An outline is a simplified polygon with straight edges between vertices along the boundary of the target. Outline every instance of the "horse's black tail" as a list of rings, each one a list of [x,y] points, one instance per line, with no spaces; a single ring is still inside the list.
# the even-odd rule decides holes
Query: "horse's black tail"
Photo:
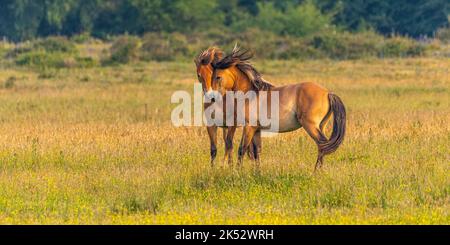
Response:
[[[319,151],[324,155],[332,153],[337,150],[337,149],[342,142],[343,141],[346,129],[346,110],[344,105],[341,99],[336,95],[332,93],[329,93],[328,97],[330,105],[330,110],[333,114],[333,128],[331,136],[329,140],[318,143]]]

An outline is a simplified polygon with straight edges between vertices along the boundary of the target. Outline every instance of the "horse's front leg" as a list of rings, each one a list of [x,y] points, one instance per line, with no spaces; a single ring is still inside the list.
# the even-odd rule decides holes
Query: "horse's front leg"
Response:
[[[207,131],[209,136],[210,142],[210,148],[211,164],[212,168],[214,166],[214,162],[217,154],[217,126],[207,126]]]
[[[258,129],[257,127],[248,126],[244,126],[243,133],[243,134],[239,148],[238,157],[238,165],[242,167],[243,158],[249,147],[255,134]],[[257,150],[253,152],[255,160],[255,161],[259,161],[258,151]]]
[[[225,138],[225,149],[224,164],[227,163],[230,165],[228,166],[232,166],[233,162],[232,154],[233,152],[233,140],[236,129],[236,126],[230,126],[232,127],[228,127],[228,131]],[[224,132],[225,134],[225,131]]]

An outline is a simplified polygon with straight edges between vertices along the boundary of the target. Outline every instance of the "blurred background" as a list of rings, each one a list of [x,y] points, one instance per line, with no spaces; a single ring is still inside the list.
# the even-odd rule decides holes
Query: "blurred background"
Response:
[[[172,0],[168,1],[152,0],[0,0],[0,11],[0,55],[19,65],[58,66],[94,66],[98,64],[107,64],[154,60],[158,61],[190,59],[204,48],[211,45],[230,47],[236,42],[255,51],[257,58],[278,59],[355,59],[369,57],[405,57],[430,55],[449,56],[448,43],[450,39],[449,21],[450,5],[449,0],[400,0],[396,1],[376,0],[289,0],[285,1],[271,0],[233,0],[229,1],[211,0]],[[83,49],[74,49],[76,44],[90,44]],[[71,57],[70,61],[63,62],[62,57]]]

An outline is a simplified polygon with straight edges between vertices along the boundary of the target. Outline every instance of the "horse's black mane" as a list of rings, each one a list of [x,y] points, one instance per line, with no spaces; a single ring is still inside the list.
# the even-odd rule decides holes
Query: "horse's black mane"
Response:
[[[254,55],[248,50],[242,49],[236,46],[231,53],[218,61],[212,63],[214,69],[226,69],[234,65],[248,77],[251,83],[252,83],[256,90],[268,90],[274,86],[263,79],[261,74],[257,71],[249,61]]]

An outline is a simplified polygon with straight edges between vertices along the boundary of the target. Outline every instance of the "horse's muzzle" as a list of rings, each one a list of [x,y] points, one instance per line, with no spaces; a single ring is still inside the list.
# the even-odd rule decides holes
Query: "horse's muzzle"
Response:
[[[218,94],[216,91],[210,90],[205,93],[205,98],[207,98],[207,99],[212,101],[210,102],[215,102],[217,98]]]

